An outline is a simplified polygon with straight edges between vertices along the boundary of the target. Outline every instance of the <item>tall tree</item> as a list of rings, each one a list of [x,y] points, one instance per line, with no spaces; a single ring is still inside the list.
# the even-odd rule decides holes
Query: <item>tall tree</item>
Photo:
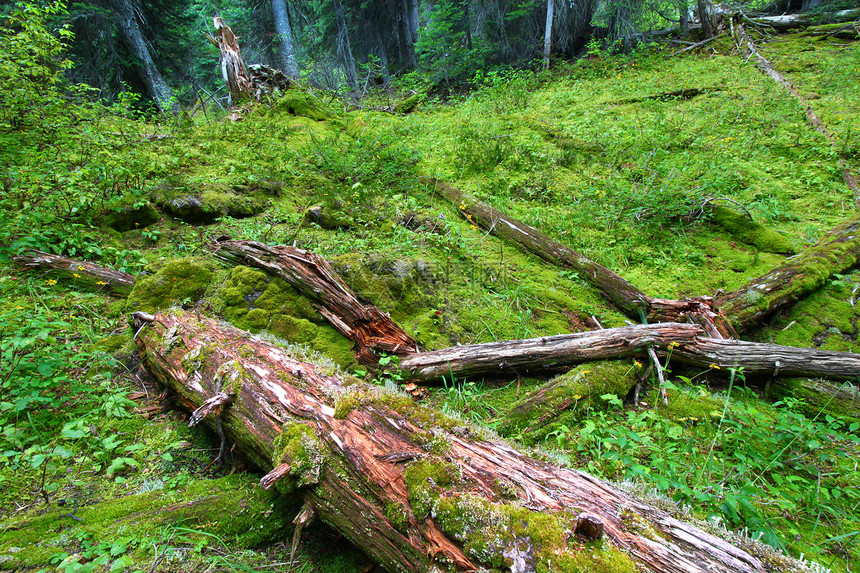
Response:
[[[713,24],[710,17],[710,8],[708,0],[697,0],[698,9],[700,22],[702,26],[702,33],[705,38],[710,38],[714,36]]]
[[[549,67],[552,42],[552,33],[554,9],[554,0],[547,0],[546,17],[546,21],[544,39],[543,62],[544,69],[548,69]]]
[[[149,95],[161,111],[171,111],[175,113],[178,109],[178,103],[173,96],[173,92],[162,76],[151,55],[139,26],[132,0],[109,0],[111,6],[117,17],[121,37],[132,55],[139,60],[137,72]]]
[[[271,0],[272,10],[275,29],[277,33],[279,50],[278,56],[279,66],[286,75],[292,78],[298,77],[299,73],[298,65],[295,53],[293,36],[288,13],[286,0]]]
[[[354,90],[358,90],[358,80],[356,70],[355,62],[350,42],[344,6],[340,0],[334,0],[333,2],[337,27],[337,49],[340,53],[343,59],[343,63],[348,85]]]

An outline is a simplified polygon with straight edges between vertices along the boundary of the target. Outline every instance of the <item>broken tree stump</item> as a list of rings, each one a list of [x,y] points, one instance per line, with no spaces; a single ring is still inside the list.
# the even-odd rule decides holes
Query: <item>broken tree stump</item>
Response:
[[[343,335],[356,343],[358,347],[358,360],[365,364],[376,364],[378,351],[401,356],[421,350],[416,340],[409,335],[386,314],[376,307],[361,302],[325,259],[309,251],[289,246],[271,246],[253,241],[227,240],[213,244],[210,249],[216,257],[234,264],[241,264],[257,268],[287,281],[297,290],[314,302],[315,307],[330,324]]]
[[[598,559],[617,566],[672,573],[771,571],[786,564],[771,553],[764,559],[668,515],[587,474],[538,461],[505,444],[483,438],[472,428],[415,404],[410,398],[324,373],[320,368],[294,360],[282,349],[215,320],[179,311],[155,316],[135,339],[146,365],[160,381],[174,390],[185,407],[192,411],[221,391],[233,397],[218,416],[226,435],[237,442],[238,449],[264,470],[278,468],[279,488],[295,492],[317,515],[392,572],[427,572],[439,566],[459,571],[523,564],[522,571],[551,568],[558,570],[591,569]],[[608,542],[596,546],[591,539],[601,536]]]

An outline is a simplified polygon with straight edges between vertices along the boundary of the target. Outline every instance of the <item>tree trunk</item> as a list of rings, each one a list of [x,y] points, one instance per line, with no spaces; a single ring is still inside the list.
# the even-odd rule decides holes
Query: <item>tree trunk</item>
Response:
[[[547,0],[546,17],[543,55],[543,65],[545,70],[549,69],[552,41],[552,32],[554,8],[554,0]]]
[[[689,30],[689,14],[688,9],[687,0],[677,0],[677,4],[679,16],[679,28],[681,35],[686,35]]]
[[[216,257],[232,263],[252,266],[285,280],[300,292],[314,302],[317,309],[341,334],[357,343],[359,361],[368,364],[375,363],[377,359],[375,352],[385,352],[397,355],[403,355],[419,351],[419,344],[384,313],[374,306],[361,303],[350,289],[324,259],[308,251],[288,246],[271,246],[251,241],[224,241],[213,245],[211,249]]]
[[[351,47],[346,20],[345,10],[340,0],[334,0],[334,6],[337,25],[337,38],[338,50],[342,56],[348,85],[355,92],[358,88],[358,80],[355,63]]]
[[[399,366],[405,378],[420,381],[487,375],[522,375],[561,369],[589,361],[635,357],[648,359],[649,348],[656,350],[658,354],[703,369],[715,368],[724,370],[742,368],[746,376],[780,376],[789,377],[806,376],[837,379],[850,379],[860,377],[860,355],[856,354],[714,338],[698,325],[677,323],[658,323],[528,339],[461,346],[409,355],[402,359]]]
[[[232,30],[223,20],[220,16],[214,16],[213,23],[216,33],[217,44],[220,52],[222,76],[228,88],[232,104],[237,104],[251,97],[252,89],[252,83],[246,66],[241,56],[238,40]]]
[[[419,13],[418,0],[404,0],[406,11],[406,18],[408,25],[410,34],[412,38],[413,46],[415,41],[416,41],[419,28]]]
[[[304,515],[314,512],[391,572],[427,572],[436,565],[461,571],[504,566],[521,572],[566,564],[570,571],[625,563],[644,570],[674,573],[771,571],[782,565],[762,559],[639,501],[589,475],[537,461],[504,444],[483,439],[472,428],[421,407],[400,394],[389,394],[357,382],[347,386],[341,379],[321,374],[315,366],[293,360],[282,350],[234,328],[192,313],[158,314],[149,327],[143,328],[135,339],[147,366],[159,380],[176,391],[183,406],[195,410],[192,423],[204,416],[237,443],[240,452],[269,473],[260,483],[295,492],[308,505]],[[590,541],[600,537],[609,539],[601,551]]]
[[[109,0],[111,6],[117,17],[121,37],[132,55],[139,61],[136,67],[137,73],[159,110],[163,112],[171,111],[175,114],[178,110],[178,104],[174,98],[173,92],[160,73],[150,53],[137,21],[131,0]]]
[[[67,279],[77,282],[84,283],[97,290],[106,290],[121,296],[126,296],[131,290],[134,284],[134,277],[129,274],[98,266],[89,262],[72,259],[35,250],[31,250],[15,257],[14,261],[25,267],[33,269],[43,269],[49,272],[49,276],[62,276]]]
[[[278,60],[282,71],[290,78],[294,79],[299,76],[299,71],[295,53],[293,38],[287,9],[286,0],[271,0],[272,9],[275,29],[278,36],[278,43],[279,47]]]
[[[710,9],[708,0],[697,0],[697,4],[700,22],[702,27],[703,37],[706,39],[714,36],[714,28],[710,13]]]

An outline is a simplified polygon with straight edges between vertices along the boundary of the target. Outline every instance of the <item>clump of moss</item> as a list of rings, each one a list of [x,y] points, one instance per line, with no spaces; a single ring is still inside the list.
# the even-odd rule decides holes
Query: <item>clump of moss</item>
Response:
[[[759,249],[764,252],[780,254],[793,254],[797,251],[787,237],[744,215],[732,209],[722,206],[714,206],[711,212],[711,221],[721,226],[738,239]]]
[[[141,276],[136,279],[134,287],[129,296],[129,301],[136,310],[152,312],[178,304],[190,304],[196,302],[204,293],[214,275],[214,268],[210,262],[203,262],[190,258],[172,260],[157,269],[148,269],[155,274]]]
[[[295,116],[303,116],[318,121],[324,121],[331,118],[330,114],[323,110],[322,102],[312,94],[298,90],[289,90],[286,94],[277,101],[272,107],[271,114],[286,113]]]
[[[288,463],[291,467],[290,472],[291,480],[283,479],[278,482],[278,488],[283,492],[288,493],[299,487],[317,484],[325,458],[318,439],[314,433],[313,429],[306,425],[297,423],[288,423],[283,429],[282,433],[275,439],[272,458],[272,463],[276,466],[282,463]]]
[[[609,393],[624,398],[636,382],[634,368],[629,362],[617,360],[593,362],[577,366],[568,372],[556,377],[514,404],[506,415],[501,427],[502,433],[509,435],[520,433],[528,441],[537,440],[546,435],[560,424],[572,425],[579,421],[592,409],[604,408],[606,403],[600,397]]]

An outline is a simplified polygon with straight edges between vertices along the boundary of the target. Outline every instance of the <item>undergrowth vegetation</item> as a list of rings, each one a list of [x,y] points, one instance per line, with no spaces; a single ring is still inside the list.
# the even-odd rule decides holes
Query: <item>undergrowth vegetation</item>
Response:
[[[122,103],[110,108],[88,98],[86,87],[60,89],[61,43],[43,29],[47,14],[31,7],[6,28],[0,55],[0,185],[0,300],[0,568],[54,568],[61,571],[152,570],[159,562],[174,569],[262,570],[290,554],[283,542],[297,506],[252,490],[250,477],[222,477],[242,467],[209,466],[219,444],[153,404],[157,392],[135,364],[128,312],[178,306],[219,314],[257,332],[283,327],[276,335],[307,343],[363,377],[344,340],[325,330],[308,301],[260,273],[224,269],[205,259],[208,242],[223,235],[311,249],[328,259],[358,294],[384,309],[428,349],[468,343],[533,337],[624,324],[624,317],[605,303],[576,273],[553,268],[490,235],[433,192],[437,178],[457,185],[625,276],[653,296],[682,297],[735,288],[785,261],[786,252],[722,222],[713,205],[736,208],[798,251],[856,212],[854,197],[842,182],[838,159],[857,160],[858,110],[853,83],[860,49],[795,38],[769,44],[784,72],[794,74],[838,139],[832,143],[808,127],[801,105],[720,43],[716,51],[675,56],[648,44],[627,55],[609,55],[592,46],[588,57],[543,73],[518,70],[480,72],[469,91],[444,103],[428,97],[409,115],[346,110],[331,96],[302,87],[267,106],[246,106],[242,122],[212,117],[137,117]],[[858,410],[813,402],[799,385],[746,379],[742,371],[697,373],[677,368],[670,383],[670,407],[650,396],[635,409],[618,393],[592,397],[578,421],[546,425],[541,435],[518,431],[507,437],[552,449],[555,458],[608,479],[632,481],[685,507],[687,513],[840,571],[850,571],[859,557]],[[857,352],[857,274],[842,275],[755,335],[763,340]],[[110,521],[79,525],[76,512],[133,495],[135,512],[159,507],[153,492],[203,506],[212,488],[251,509],[242,524],[277,513],[281,520],[253,536],[203,512],[176,515],[167,521],[112,533]],[[519,377],[515,380],[454,380],[424,393],[444,412],[499,429],[512,403],[544,382]],[[12,258],[29,247],[67,255],[135,274],[149,287],[125,300],[77,282],[74,275],[41,274],[14,266]],[[358,554],[314,551],[333,534],[320,529],[304,540],[297,571],[355,571],[367,564]],[[17,540],[27,527],[50,539],[51,551]],[[378,383],[399,386],[398,375],[388,372]]]

